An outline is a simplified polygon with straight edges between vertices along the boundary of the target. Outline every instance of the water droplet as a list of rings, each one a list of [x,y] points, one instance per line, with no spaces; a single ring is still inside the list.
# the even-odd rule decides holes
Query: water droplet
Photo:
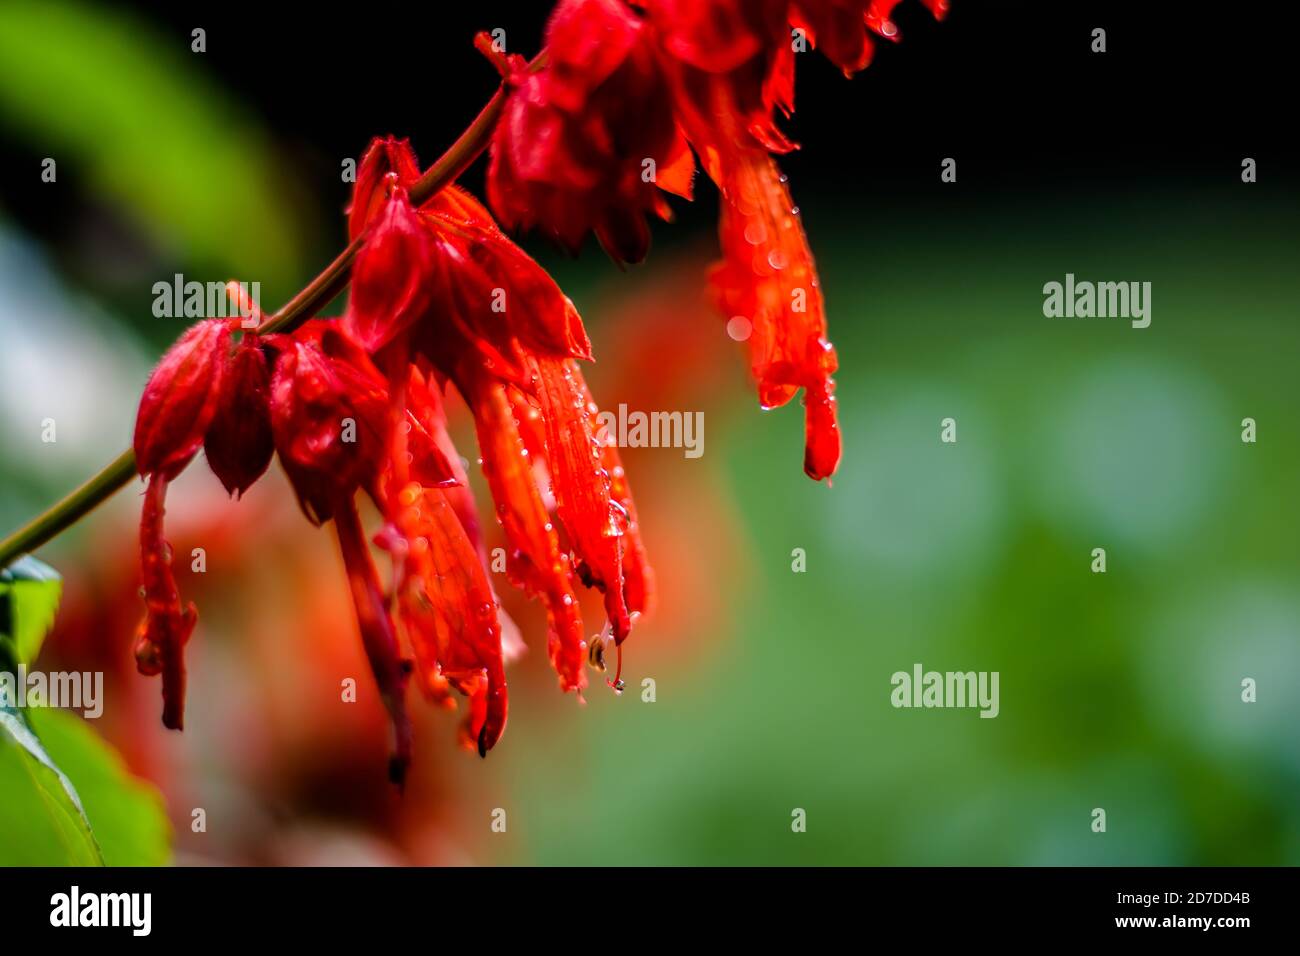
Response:
[[[726,328],[728,334],[734,341],[746,341],[752,335],[752,325],[749,319],[743,316],[737,315],[728,320]]]

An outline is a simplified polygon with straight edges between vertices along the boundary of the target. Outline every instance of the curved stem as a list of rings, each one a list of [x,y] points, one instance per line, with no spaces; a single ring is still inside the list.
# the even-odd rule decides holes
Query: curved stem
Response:
[[[136,472],[135,453],[129,448],[93,477],[52,507],[0,541],[0,568],[51,540],[129,483]],[[411,201],[417,206],[457,179],[486,148],[506,102],[508,88],[503,84],[452,146],[427,170],[410,190]],[[311,318],[348,285],[352,262],[363,244],[363,237],[357,237],[305,287],[261,326],[260,335],[292,331]],[[538,69],[545,61],[544,51],[530,66]]]

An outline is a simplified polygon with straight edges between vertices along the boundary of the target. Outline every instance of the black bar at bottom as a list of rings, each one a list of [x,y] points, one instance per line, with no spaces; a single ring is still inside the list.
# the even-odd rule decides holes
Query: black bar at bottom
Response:
[[[502,943],[515,932],[523,942],[563,945],[589,933],[591,942],[643,940],[734,943],[782,932],[811,941],[845,937],[868,942],[901,933],[920,939],[1016,940],[1091,937],[1186,940],[1194,936],[1227,943],[1245,933],[1282,931],[1290,920],[1296,883],[1293,869],[559,869],[542,872],[530,869],[302,869],[177,868],[153,870],[0,869],[6,943],[27,937],[134,940],[215,943],[263,940],[303,945],[427,938],[430,945]]]

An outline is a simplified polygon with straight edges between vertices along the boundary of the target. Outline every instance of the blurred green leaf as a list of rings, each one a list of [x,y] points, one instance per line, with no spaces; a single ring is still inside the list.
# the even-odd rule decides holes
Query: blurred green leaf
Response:
[[[4,808],[0,815],[0,863],[7,865],[102,865],[104,861],[77,793],[70,781],[44,749],[20,710],[0,707],[0,790],[4,795]]]
[[[0,572],[0,639],[10,641],[10,652],[18,663],[30,663],[38,654],[46,633],[53,622],[62,592],[61,578],[56,571],[31,556],[24,556]]]
[[[266,157],[275,155],[255,124],[203,73],[201,55],[191,53],[189,32],[166,35],[123,11],[71,2],[13,2],[0,3],[0,121],[21,135],[39,154],[56,158],[63,176],[80,167],[95,191],[116,201],[164,247],[181,245],[185,256],[231,268],[240,279],[260,281],[295,265],[297,252],[296,215],[285,205],[285,183],[276,180]]]
[[[112,866],[164,866],[170,859],[171,828],[160,793],[151,785],[131,775],[116,752],[95,733],[87,722],[66,711],[44,709],[30,711],[29,718],[48,752],[69,777],[74,780],[105,864]]]
[[[161,865],[169,859],[170,828],[160,795],[151,787],[129,775],[118,756],[82,720],[69,713],[53,709],[17,707],[16,681],[24,678],[17,667],[34,659],[56,612],[62,585],[58,573],[29,556],[0,571],[0,671],[8,692],[0,700],[0,865]]]

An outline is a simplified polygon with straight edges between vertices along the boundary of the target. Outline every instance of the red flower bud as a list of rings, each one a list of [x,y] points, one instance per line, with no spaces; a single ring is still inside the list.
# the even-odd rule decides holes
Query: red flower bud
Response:
[[[384,203],[388,194],[388,187],[384,184],[389,174],[393,174],[397,185],[407,188],[419,179],[420,173],[416,158],[407,140],[389,137],[373,139],[367,148],[358,167],[356,183],[348,213],[349,239],[355,239],[364,230],[368,222]]]
[[[227,360],[230,326],[228,320],[205,320],[190,328],[164,355],[145,387],[138,411],[134,439],[137,468],[141,475],[159,474],[169,479],[176,477],[197,451],[216,410],[220,383]]]
[[[391,195],[378,206],[369,226],[367,241],[358,254],[354,269],[354,283],[349,309],[349,331],[369,352],[379,349],[426,315],[436,293],[429,279],[436,253],[434,237],[427,224],[411,205],[403,188],[396,187]]]
[[[241,496],[267,469],[274,451],[269,408],[269,375],[267,361],[258,337],[248,332],[236,348],[222,379],[216,411],[207,431],[204,446],[208,463],[230,495]]]
[[[387,444],[388,397],[383,385],[348,363],[327,355],[318,341],[294,337],[276,343],[281,349],[271,378],[271,418],[275,447],[307,518],[317,525],[331,518],[337,505],[376,478]]]

